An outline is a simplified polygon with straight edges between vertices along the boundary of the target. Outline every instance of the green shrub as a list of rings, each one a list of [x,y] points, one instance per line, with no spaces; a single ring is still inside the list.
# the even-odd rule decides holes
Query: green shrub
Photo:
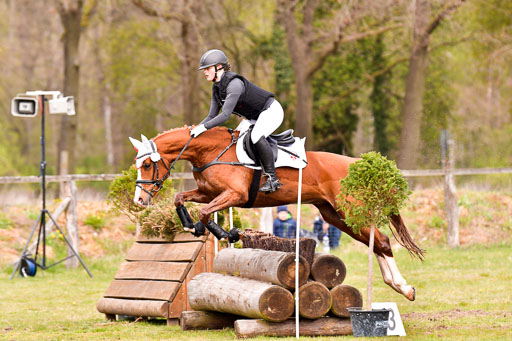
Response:
[[[89,214],[84,220],[84,224],[90,226],[95,230],[97,231],[101,230],[104,226],[106,222],[106,220],[104,214],[98,213],[100,214]]]

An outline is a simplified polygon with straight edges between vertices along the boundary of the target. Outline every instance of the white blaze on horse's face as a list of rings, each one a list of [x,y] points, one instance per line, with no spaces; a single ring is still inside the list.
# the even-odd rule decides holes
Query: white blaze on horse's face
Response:
[[[156,144],[152,140],[148,140],[144,135],[141,135],[141,142],[135,139],[130,137],[129,138],[134,147],[137,151],[136,162],[135,164],[137,169],[137,180],[142,180],[142,175],[141,168],[145,160],[149,158],[153,162],[158,162],[161,158],[160,154],[157,151]],[[149,196],[148,194],[145,200],[141,195],[142,193],[141,186],[143,185],[137,184],[135,192],[133,201],[138,204],[147,204],[149,201]],[[150,178],[144,180],[151,180]]]

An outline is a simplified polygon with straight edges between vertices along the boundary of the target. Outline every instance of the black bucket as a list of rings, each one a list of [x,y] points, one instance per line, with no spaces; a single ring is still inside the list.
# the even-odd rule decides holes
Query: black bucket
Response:
[[[350,313],[350,317],[354,336],[358,337],[365,336],[369,337],[378,336],[387,336],[388,322],[390,310],[388,309],[382,309],[362,310],[362,308],[356,308],[347,308]]]

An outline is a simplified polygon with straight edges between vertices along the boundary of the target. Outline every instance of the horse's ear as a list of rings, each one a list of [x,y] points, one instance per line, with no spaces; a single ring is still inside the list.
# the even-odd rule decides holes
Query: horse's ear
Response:
[[[129,137],[130,140],[135,149],[138,151],[143,148],[143,143],[133,138]]]
[[[141,140],[143,144],[145,144],[149,142],[148,138],[142,134],[141,135]]]

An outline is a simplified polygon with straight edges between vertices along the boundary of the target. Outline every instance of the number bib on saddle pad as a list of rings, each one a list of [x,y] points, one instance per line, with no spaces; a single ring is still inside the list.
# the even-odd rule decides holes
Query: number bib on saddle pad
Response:
[[[290,136],[286,138],[286,143],[282,144],[278,141],[272,138],[271,134],[269,142],[274,150],[276,150],[277,158],[275,162],[275,167],[290,167],[298,169],[306,167],[307,163],[305,148],[305,138],[301,138]],[[249,120],[244,120],[242,124],[237,128],[240,129],[240,136],[246,134],[236,142],[236,154],[238,161],[248,168],[257,169],[261,169],[257,162],[251,158],[246,150],[247,146],[243,146],[247,143],[245,140],[250,140],[250,132],[251,124]]]

